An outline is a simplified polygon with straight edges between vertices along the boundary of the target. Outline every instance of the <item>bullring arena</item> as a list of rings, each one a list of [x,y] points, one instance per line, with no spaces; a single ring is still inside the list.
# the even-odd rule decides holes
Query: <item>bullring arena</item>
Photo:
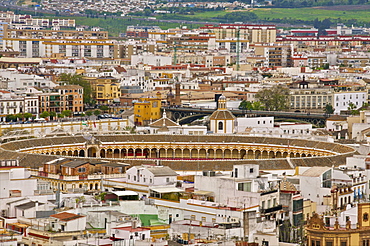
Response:
[[[46,162],[57,158],[64,157],[87,159],[102,159],[134,165],[158,163],[169,166],[175,170],[231,170],[234,164],[259,164],[261,169],[267,170],[274,169],[291,169],[297,166],[330,166],[344,164],[346,158],[356,153],[353,148],[339,144],[299,139],[292,139],[257,137],[237,135],[147,135],[131,134],[111,135],[67,136],[44,138],[36,138],[21,140],[17,140],[1,144],[0,151],[1,159],[18,159],[21,166],[37,168]]]

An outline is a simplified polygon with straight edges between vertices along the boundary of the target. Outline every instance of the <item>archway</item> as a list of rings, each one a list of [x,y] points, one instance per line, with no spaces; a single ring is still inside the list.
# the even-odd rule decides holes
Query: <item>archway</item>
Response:
[[[79,153],[80,158],[81,157],[85,157],[85,151],[84,150],[80,150]]]
[[[268,151],[267,150],[263,150],[261,155],[261,159],[268,159],[269,158],[268,153]]]
[[[207,158],[207,154],[205,149],[200,149],[199,151],[198,158],[202,159],[206,159]]]
[[[168,148],[167,151],[167,158],[174,158],[174,150],[172,148]]]
[[[101,149],[100,154],[101,157],[104,158],[106,157],[106,150],[105,149]]]
[[[216,150],[216,154],[215,158],[218,159],[222,159],[223,157],[223,153],[222,149],[218,149]]]
[[[126,149],[121,149],[121,156],[119,157],[123,158],[126,158],[127,154],[127,153]]]
[[[225,149],[224,152],[224,156],[222,156],[226,159],[230,159],[231,157],[231,153],[230,149]]]
[[[182,158],[182,150],[178,148],[176,149],[175,150],[175,158]]]
[[[186,148],[186,149],[183,150],[183,158],[190,158],[190,150]]]
[[[142,158],[143,154],[143,153],[142,149],[138,148],[139,149],[135,149],[135,157],[138,158]]]
[[[116,158],[120,158],[120,150],[118,149],[114,149],[113,153],[113,157]]]
[[[87,151],[88,157],[97,157],[97,149],[94,147],[89,147]]]
[[[232,156],[230,156],[234,159],[240,159],[240,157],[238,149],[233,149],[232,152]]]
[[[257,159],[261,159],[261,151],[260,150],[256,150],[255,153],[255,157],[253,158]]]

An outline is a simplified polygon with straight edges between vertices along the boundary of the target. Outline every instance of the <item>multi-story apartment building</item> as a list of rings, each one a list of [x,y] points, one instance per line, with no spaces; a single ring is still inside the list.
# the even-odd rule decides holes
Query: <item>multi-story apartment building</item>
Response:
[[[291,67],[293,64],[292,57],[293,51],[293,47],[290,45],[285,45],[275,44],[271,43],[273,44],[255,44],[254,47],[255,51],[255,55],[264,57],[266,58],[264,66],[268,67],[276,67],[274,66]]]
[[[237,24],[221,24],[217,26],[213,25],[206,25],[205,27],[201,27],[201,30],[206,30],[211,33],[215,33],[216,39],[224,40],[225,39],[235,39],[239,38],[241,40],[247,40],[251,43],[260,43],[258,42],[267,43],[271,43],[276,41],[276,26],[272,25],[259,25]]]
[[[156,26],[127,26],[125,36],[129,38],[148,38],[149,34],[149,32],[159,32],[163,30],[160,27]]]
[[[133,55],[139,55],[141,54],[150,52],[151,53],[156,53],[158,46],[155,42],[149,42],[142,40],[133,40],[129,40],[119,44],[118,47],[118,53],[120,58],[124,58],[131,59],[132,54]]]
[[[161,94],[157,93],[156,97],[146,98],[138,98],[139,101],[134,104],[134,120],[136,125],[146,125],[152,121],[156,120],[161,118]]]
[[[246,50],[249,49],[249,40],[245,39],[238,39],[235,38],[231,39],[216,39],[216,49],[221,50],[226,50],[231,53],[235,53],[239,52],[241,53]]]
[[[341,51],[348,48],[352,49],[358,47],[367,47],[370,42],[370,36],[352,35],[354,36],[322,36],[318,37],[308,36],[283,36],[276,38],[277,42],[285,44],[291,44],[299,51],[314,51],[318,49],[322,49],[324,51]]]
[[[28,96],[24,97],[16,96],[12,96],[10,92],[5,91],[1,91],[2,96],[3,95],[0,99],[0,121],[6,121],[6,116],[8,115],[12,115],[24,113],[30,113],[34,115],[34,116],[38,115],[39,111],[39,104],[38,97],[36,96]]]
[[[81,29],[77,30],[46,30],[10,29],[4,24],[4,46],[15,51],[20,52],[20,57],[51,57],[56,53],[66,57],[106,58],[117,58],[119,54],[115,41],[108,39],[108,32],[100,30],[96,28],[90,31],[86,31]]]
[[[309,54],[307,58],[307,64],[309,67],[314,68],[322,67],[326,64],[328,64],[327,54]]]
[[[0,12],[0,19],[18,29],[25,29],[25,28],[29,29],[38,30],[42,28],[53,26],[64,27],[75,27],[75,20],[73,19],[54,19],[50,20],[45,18],[38,19],[40,18],[34,18],[30,15],[18,15],[11,11],[6,11],[8,12]]]
[[[113,103],[116,98],[118,102],[121,95],[120,86],[119,82],[113,77],[100,77],[98,78],[90,78],[86,79],[89,80],[92,88],[92,93],[93,97],[97,102],[99,104],[109,104]]]
[[[83,108],[83,87],[76,85],[61,85],[63,86],[58,86],[53,89],[49,92],[44,93],[39,96],[40,104],[40,112],[44,112],[44,111],[60,113],[65,110],[70,110],[74,113],[82,113],[84,109]]]

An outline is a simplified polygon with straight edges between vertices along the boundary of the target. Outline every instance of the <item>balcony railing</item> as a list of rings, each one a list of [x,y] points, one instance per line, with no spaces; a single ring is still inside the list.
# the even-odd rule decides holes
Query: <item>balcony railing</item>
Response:
[[[261,209],[261,213],[270,213],[281,210],[282,209],[282,205],[278,205],[270,208],[265,209]]]

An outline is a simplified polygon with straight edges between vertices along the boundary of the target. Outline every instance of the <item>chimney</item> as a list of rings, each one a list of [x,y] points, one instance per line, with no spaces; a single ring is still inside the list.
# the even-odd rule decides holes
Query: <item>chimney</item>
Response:
[[[137,221],[135,218],[133,221],[132,219],[131,225],[132,223],[132,228],[135,229],[137,228]]]

